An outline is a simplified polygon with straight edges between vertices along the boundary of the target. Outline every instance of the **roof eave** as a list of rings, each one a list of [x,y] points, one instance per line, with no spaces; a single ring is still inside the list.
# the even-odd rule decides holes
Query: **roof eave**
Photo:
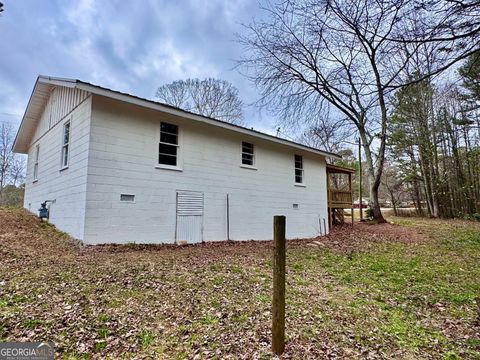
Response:
[[[23,116],[18,130],[12,147],[12,151],[16,153],[21,153],[28,154],[28,148],[24,145],[19,144],[19,140],[24,136],[26,136],[29,134],[25,134],[26,129],[25,129],[32,102],[37,92],[39,84],[43,84],[55,86],[59,86],[68,87],[72,88],[76,86],[77,80],[62,78],[48,77],[50,76],[39,75],[36,80],[35,84],[33,88],[26,108]]]
[[[19,128],[16,134],[14,142],[12,147],[12,151],[15,153],[24,153],[24,154],[28,153],[28,149],[22,148],[20,147],[18,143],[19,139],[23,133],[26,121],[25,120],[31,103],[38,85],[40,78],[40,76],[38,76],[35,82],[35,84],[30,95],[28,103],[23,115]]]

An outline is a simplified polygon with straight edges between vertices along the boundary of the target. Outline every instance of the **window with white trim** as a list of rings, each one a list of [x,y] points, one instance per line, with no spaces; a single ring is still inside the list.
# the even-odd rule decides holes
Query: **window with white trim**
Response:
[[[39,158],[39,154],[40,146],[38,143],[35,148],[35,158],[33,174],[33,181],[37,181],[38,180],[38,176]]]
[[[71,122],[69,121],[64,124],[63,129],[62,147],[61,156],[61,168],[65,168],[68,167],[69,163],[69,148],[70,142],[71,126]]]
[[[300,155],[296,155],[294,156],[295,168],[295,183],[298,184],[303,184],[304,176],[303,161],[303,157]]]
[[[179,145],[178,138],[178,126],[176,125],[164,122],[161,122],[160,127],[160,133],[159,152],[158,163],[161,165],[174,166],[175,168],[178,164]]]
[[[255,162],[254,145],[254,144],[246,142],[242,142],[242,165],[254,166]]]

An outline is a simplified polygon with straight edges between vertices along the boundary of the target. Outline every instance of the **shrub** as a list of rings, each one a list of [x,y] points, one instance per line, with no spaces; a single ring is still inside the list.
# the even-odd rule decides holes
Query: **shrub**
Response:
[[[480,213],[475,213],[471,214],[468,214],[463,217],[465,220],[474,221],[479,221],[480,223]]]
[[[7,185],[1,190],[0,195],[0,206],[13,207],[22,207],[23,203],[24,187],[17,187],[13,185]]]

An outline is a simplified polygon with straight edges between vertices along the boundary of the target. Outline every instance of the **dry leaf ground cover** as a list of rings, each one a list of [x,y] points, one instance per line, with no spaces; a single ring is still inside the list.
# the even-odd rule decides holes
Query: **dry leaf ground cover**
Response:
[[[209,244],[183,247],[138,245],[82,247],[49,225],[20,210],[0,209],[0,341],[54,341],[60,358],[159,358],[172,359],[219,358],[270,359],[271,242],[252,242]],[[395,225],[358,225],[335,229],[331,236],[312,240],[290,241],[287,246],[287,341],[285,358],[302,359],[314,358],[464,359],[480,359],[480,343],[476,299],[480,294],[480,228],[478,224],[454,221],[409,220],[394,219]]]

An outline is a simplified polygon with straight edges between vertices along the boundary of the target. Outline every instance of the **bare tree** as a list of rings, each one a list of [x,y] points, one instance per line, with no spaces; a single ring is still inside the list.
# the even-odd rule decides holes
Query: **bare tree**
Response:
[[[397,216],[397,209],[400,204],[402,197],[406,194],[405,179],[400,173],[398,168],[395,163],[387,163],[382,174],[382,178],[381,183],[385,190],[386,194],[390,200],[395,216]]]
[[[308,127],[306,131],[304,131],[299,139],[300,142],[312,147],[324,149],[328,151],[337,153],[345,149],[345,141],[351,138],[355,132],[349,122],[344,119],[336,121],[320,116],[316,122]]]
[[[4,121],[0,123],[0,194],[7,183],[8,178],[11,166],[14,160],[14,156],[12,148],[14,137],[12,125],[8,122]]]
[[[9,171],[9,180],[12,185],[16,187],[21,185],[21,184],[25,182],[26,160],[25,156],[20,155],[16,155],[13,160]]]
[[[191,106],[188,102],[189,100],[189,91],[187,83],[192,80],[188,79],[186,80],[181,80],[175,81],[169,84],[163,85],[158,88],[156,93],[156,97],[161,101],[167,104],[180,108],[187,110],[190,110]]]
[[[227,81],[210,78],[202,80],[198,79],[192,79],[180,80],[161,86],[157,89],[156,96],[161,102],[189,111],[205,116],[225,121],[236,124],[241,124],[243,120],[243,103],[239,98],[239,94],[237,88]]]
[[[239,61],[246,73],[262,91],[262,97],[258,104],[268,107],[286,122],[296,122],[321,116],[324,108],[330,106],[335,108],[351,123],[356,127],[363,143],[370,186],[370,195],[375,219],[379,222],[384,222],[378,199],[378,194],[385,157],[389,100],[394,90],[408,83],[409,75],[414,69],[426,76],[437,74],[472,53],[478,46],[478,33],[469,31],[476,25],[461,21],[469,12],[476,11],[475,7],[462,11],[453,11],[456,2],[444,1],[434,1],[434,5],[412,0],[377,1],[371,0],[289,0],[276,3],[268,3],[265,8],[266,17],[247,26],[248,34],[239,38],[245,49],[245,57]],[[448,25],[462,24],[465,28],[454,34],[448,33],[449,26],[442,26],[448,13]]]

